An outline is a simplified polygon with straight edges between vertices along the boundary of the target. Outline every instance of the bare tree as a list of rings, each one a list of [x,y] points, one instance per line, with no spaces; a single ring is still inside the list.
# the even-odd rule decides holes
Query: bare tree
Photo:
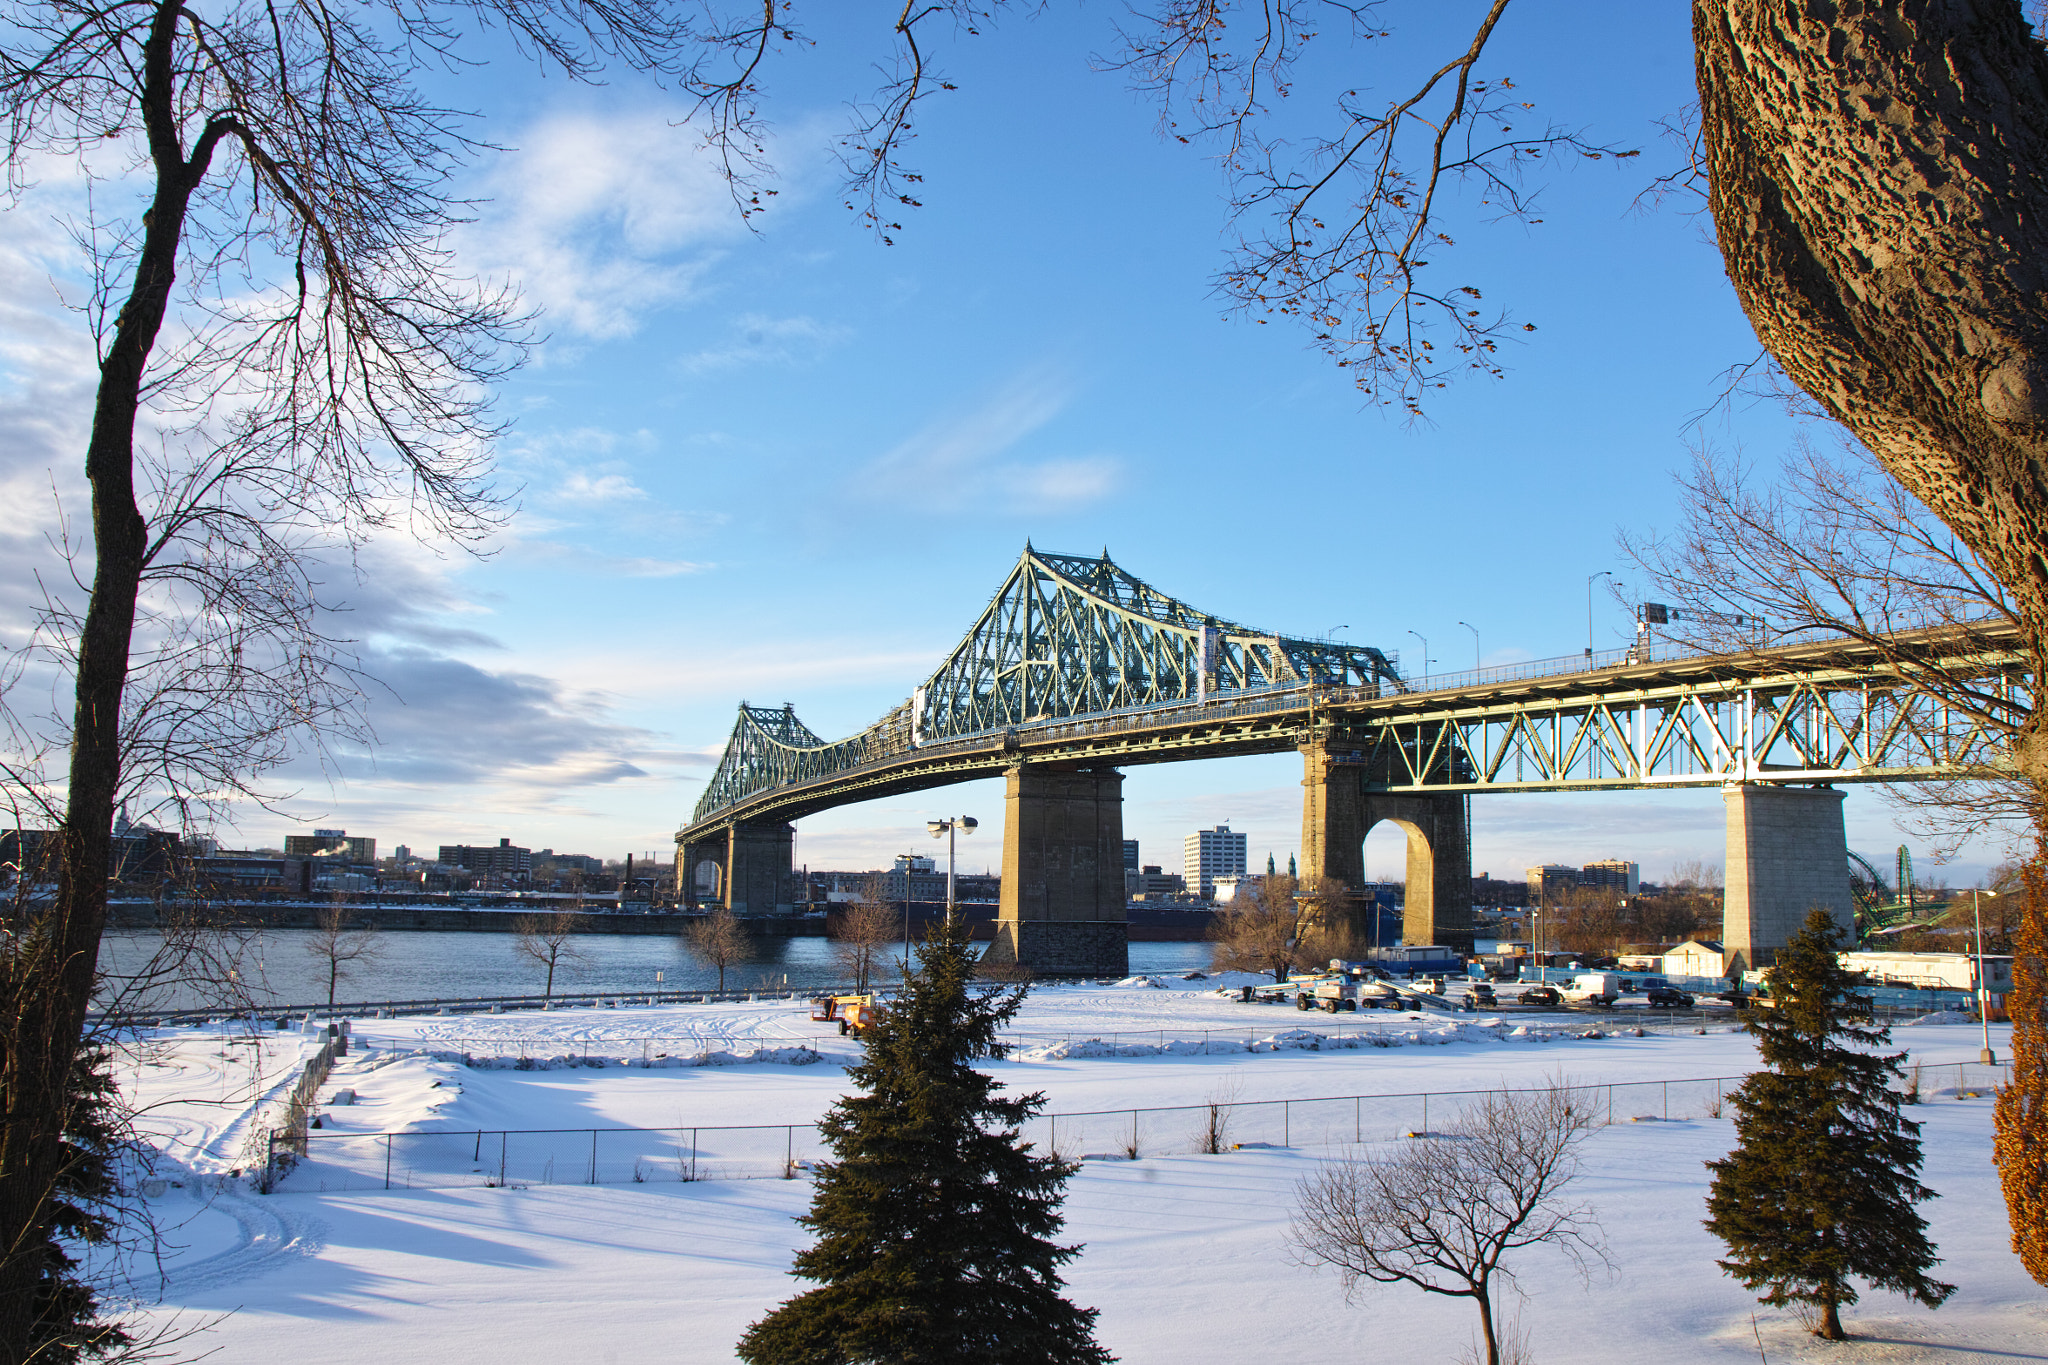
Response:
[[[335,1007],[338,982],[351,978],[358,968],[374,965],[382,956],[384,944],[381,932],[374,926],[349,929],[347,908],[338,904],[324,908],[315,914],[311,935],[305,945],[306,951],[324,968],[327,978],[327,1006],[330,1011]]]
[[[1300,909],[1296,938],[1296,963],[1305,967],[1322,967],[1332,960],[1355,960],[1364,957],[1373,943],[1364,925],[1367,918],[1378,914],[1378,905],[1359,896],[1336,877],[1298,878],[1292,894]]]
[[[514,950],[545,969],[544,1002],[551,1001],[553,981],[559,966],[582,964],[587,956],[576,944],[575,938],[588,930],[589,922],[585,916],[573,910],[518,915],[514,921]]]
[[[1723,901],[1720,894],[1668,889],[1657,895],[1640,895],[1631,899],[1629,907],[1631,932],[1637,941],[1661,944],[1673,944],[1692,937],[1719,938],[1723,921]]]
[[[83,464],[91,486],[91,535],[70,588],[55,592],[33,648],[71,698],[43,718],[12,717],[4,779],[46,806],[61,843],[56,897],[21,929],[32,950],[0,992],[9,1008],[0,1049],[0,1365],[32,1357],[49,1190],[64,1158],[60,1125],[105,919],[111,823],[120,799],[180,810],[250,794],[250,777],[315,726],[352,712],[347,656],[316,624],[313,555],[341,556],[387,525],[468,541],[500,519],[488,477],[490,383],[518,361],[526,328],[515,299],[460,276],[444,244],[466,209],[448,187],[463,158],[480,146],[457,113],[421,96],[412,79],[426,65],[455,66],[464,36],[499,27],[556,71],[590,77],[606,58],[666,71],[686,28],[659,0],[489,0],[338,11],[322,2],[196,6],[188,0],[7,0],[0,32],[0,116],[11,192],[46,158],[68,158],[89,180],[111,163],[123,198],[148,206],[134,221],[78,225],[95,277],[83,309],[98,342],[98,384]]]
[[[1632,925],[1624,916],[1620,895],[1611,888],[1578,886],[1565,889],[1546,918],[1546,941],[1562,950],[1583,956],[1596,956],[1613,953],[1629,940]]]
[[[1362,1281],[1411,1284],[1429,1293],[1470,1298],[1479,1314],[1485,1365],[1503,1365],[1499,1316],[1493,1298],[1494,1280],[1514,1281],[1506,1257],[1525,1248],[1546,1244],[1564,1251],[1583,1275],[1607,1257],[1591,1209],[1565,1200],[1567,1188],[1577,1173],[1579,1148],[1594,1124],[1594,1106],[1586,1093],[1561,1083],[1548,1089],[1494,1093],[1472,1102],[1448,1129],[1404,1142],[1388,1156],[1337,1160],[1299,1184],[1289,1239],[1302,1264],[1337,1269],[1349,1300]]]
[[[1665,884],[1665,890],[1692,893],[1718,893],[1723,889],[1724,875],[1721,865],[1696,857],[1675,861]]]
[[[867,992],[871,979],[891,948],[902,941],[903,921],[885,895],[885,886],[881,878],[870,878],[863,886],[861,899],[845,906],[838,919],[831,947],[835,963],[843,973],[853,976],[857,992]]]
[[[1212,961],[1215,970],[1272,973],[1275,981],[1284,981],[1294,965],[1302,910],[1295,896],[1296,878],[1275,874],[1250,884],[1241,883],[1237,896],[1217,911],[1208,933],[1213,942]]]
[[[731,910],[721,905],[684,929],[683,938],[687,950],[702,963],[718,970],[718,992],[724,993],[726,968],[748,956],[751,946],[749,938]]]

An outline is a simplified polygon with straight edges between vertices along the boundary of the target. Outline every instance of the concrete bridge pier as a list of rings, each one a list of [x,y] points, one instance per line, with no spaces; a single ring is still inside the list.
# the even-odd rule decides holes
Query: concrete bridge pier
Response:
[[[1461,794],[1396,793],[1370,790],[1356,741],[1337,735],[1301,746],[1305,765],[1301,876],[1304,887],[1312,889],[1325,877],[1358,893],[1364,882],[1363,839],[1381,821],[1395,822],[1407,835],[1406,895],[1402,943],[1441,944],[1469,952],[1472,940],[1471,879],[1465,799]],[[1370,916],[1361,895],[1354,894],[1342,912],[1359,942],[1371,943]]]
[[[1014,964],[1038,973],[1122,976],[1128,974],[1128,925],[1122,856],[1121,773],[1113,768],[1091,768],[1068,763],[1014,765],[1007,774],[1001,896],[994,938],[981,960],[990,965]]]
[[[1363,882],[1363,842],[1367,829],[1364,811],[1363,772],[1356,753],[1341,741],[1322,741],[1300,746],[1305,766],[1299,881],[1301,890],[1314,893],[1329,883],[1340,883],[1342,893],[1318,895],[1305,905],[1304,918],[1323,928],[1347,931],[1356,943],[1371,943],[1367,906],[1359,889]]]
[[[1739,784],[1723,788],[1726,811],[1726,864],[1723,941],[1731,970],[1767,968],[1814,907],[1825,908],[1853,939],[1856,913],[1848,874],[1843,804],[1846,793],[1832,788]]]
[[[728,831],[720,890],[722,903],[735,914],[763,915],[789,913],[794,907],[794,826],[782,820],[734,823]]]

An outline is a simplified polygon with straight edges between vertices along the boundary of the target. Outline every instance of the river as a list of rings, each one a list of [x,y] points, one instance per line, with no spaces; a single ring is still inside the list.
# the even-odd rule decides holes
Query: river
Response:
[[[335,993],[340,1002],[541,994],[546,969],[518,951],[516,937],[509,933],[406,931],[380,934],[375,960],[349,963]],[[555,992],[625,994],[638,992],[717,989],[719,972],[695,962],[679,939],[655,935],[612,935],[591,933],[573,939],[575,957],[564,960],[556,970]],[[315,951],[315,931],[271,928],[235,945],[233,971],[260,1007],[273,1008],[321,1003],[327,999],[327,961]],[[834,961],[831,942],[821,937],[754,938],[748,958],[725,969],[726,990],[813,989],[844,983],[848,976]],[[1161,974],[1207,968],[1212,946],[1198,942],[1141,942],[1128,946],[1131,972]],[[99,962],[104,977],[120,979],[139,970],[163,944],[152,931],[111,931],[105,937]],[[133,1009],[197,1008],[218,997],[186,983],[170,982],[134,996]]]

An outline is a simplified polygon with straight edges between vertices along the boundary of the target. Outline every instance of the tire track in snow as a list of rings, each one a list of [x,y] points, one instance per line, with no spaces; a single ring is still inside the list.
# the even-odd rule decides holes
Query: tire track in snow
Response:
[[[233,1218],[239,1229],[234,1247],[189,1261],[175,1259],[160,1269],[128,1277],[115,1285],[115,1293],[144,1304],[215,1291],[281,1267],[287,1262],[316,1255],[325,1248],[326,1226],[270,1201],[251,1198],[236,1180],[213,1180],[187,1175],[187,1192],[202,1211],[211,1210]]]

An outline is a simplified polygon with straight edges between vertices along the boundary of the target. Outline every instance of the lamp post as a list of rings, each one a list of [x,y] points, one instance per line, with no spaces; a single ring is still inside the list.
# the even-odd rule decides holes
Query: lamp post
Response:
[[[1475,651],[1475,673],[1482,667],[1482,658],[1478,628],[1460,620],[1457,624],[1471,631],[1474,635]]]
[[[963,832],[971,834],[978,826],[978,822],[974,817],[960,816],[927,822],[928,832],[935,838],[943,836],[949,840],[946,915],[946,922],[949,929],[953,923],[956,911],[956,878],[955,865],[958,833]]]
[[[1590,660],[1594,652],[1593,584],[1600,577],[1613,577],[1612,571],[1600,571],[1588,577],[1587,584],[1588,618],[1588,644],[1585,656]]]
[[[1981,901],[1979,892],[1973,889],[1973,905],[1977,942],[1977,959],[1976,982],[1983,1042],[1980,1058],[1981,1063],[1988,1066],[1996,1065],[1995,1055],[1990,1046],[1988,1028],[1988,985],[1985,974],[1985,959],[1981,912]]]
[[[1419,676],[1426,676],[1431,662],[1427,638],[1418,632],[1411,629],[1406,632],[1422,641],[1424,649],[1424,654],[1422,662],[1422,672]]]

